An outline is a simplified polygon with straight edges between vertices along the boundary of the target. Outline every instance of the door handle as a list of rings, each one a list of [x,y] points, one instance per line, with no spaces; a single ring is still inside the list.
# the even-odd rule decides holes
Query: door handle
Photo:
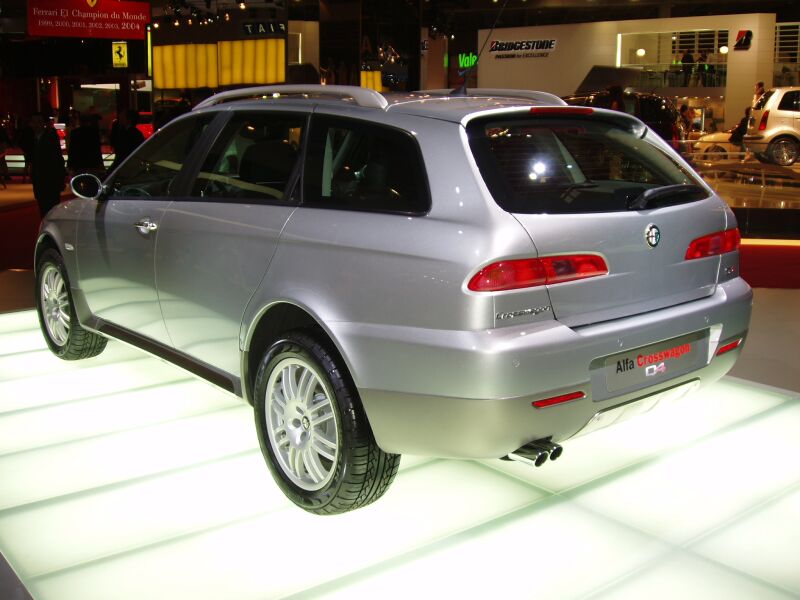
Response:
[[[142,235],[146,235],[157,230],[158,226],[155,222],[153,222],[149,217],[145,217],[133,224]]]

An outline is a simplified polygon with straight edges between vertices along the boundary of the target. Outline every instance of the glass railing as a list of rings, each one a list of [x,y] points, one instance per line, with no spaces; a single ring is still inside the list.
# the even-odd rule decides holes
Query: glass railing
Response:
[[[621,65],[622,67],[640,70],[637,79],[629,85],[643,91],[650,91],[661,88],[694,87],[725,87],[727,82],[727,67],[725,63],[718,64],[710,63],[692,64],[691,70],[684,71],[682,64],[658,63],[650,64],[633,64]]]

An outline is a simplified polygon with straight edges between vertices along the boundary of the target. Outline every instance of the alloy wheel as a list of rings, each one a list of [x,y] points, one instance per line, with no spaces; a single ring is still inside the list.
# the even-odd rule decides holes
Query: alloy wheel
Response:
[[[267,383],[264,401],[269,443],[282,471],[292,482],[303,490],[314,491],[324,488],[334,476],[339,453],[339,435],[336,411],[332,402],[333,395],[330,388],[312,364],[300,358],[292,357],[280,361],[271,372]]]
[[[40,302],[46,328],[53,342],[60,346],[64,346],[68,341],[71,325],[68,293],[65,281],[59,269],[54,264],[46,264],[40,280]]]

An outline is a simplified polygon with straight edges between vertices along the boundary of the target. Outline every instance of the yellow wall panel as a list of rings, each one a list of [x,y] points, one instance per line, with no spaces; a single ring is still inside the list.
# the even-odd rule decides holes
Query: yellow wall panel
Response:
[[[208,62],[206,45],[197,45],[195,48],[196,73],[197,87],[208,87]]]
[[[162,65],[163,63],[162,59],[163,55],[163,46],[154,46],[152,54],[153,66],[153,72],[152,74],[154,87],[159,88],[164,88],[163,83],[163,69]]]
[[[254,72],[255,82],[262,82],[266,81],[268,50],[267,39],[256,39],[254,63]]]
[[[163,87],[169,89],[175,88],[174,56],[174,46],[163,46],[162,65],[164,68]]]
[[[186,46],[185,55],[185,62],[186,84],[186,88],[198,88],[197,63],[197,55],[198,45],[194,44],[190,44]]]
[[[243,64],[242,83],[254,83],[258,81],[255,70],[256,46],[256,39],[251,39],[243,41]]]
[[[286,78],[286,41],[283,39],[278,39],[278,63],[277,82],[284,82]]]
[[[233,42],[226,41],[218,42],[218,69],[219,85],[229,85],[233,83],[232,70],[232,46]]]
[[[234,41],[232,44],[232,83],[244,83],[244,79],[243,75],[244,71],[244,62],[243,53],[244,45],[243,41]]]
[[[179,88],[187,88],[186,57],[187,45],[183,44],[174,45],[174,61],[172,66],[175,76],[175,83],[174,87]]]
[[[207,70],[207,76],[206,87],[216,88],[219,84],[218,66],[218,48],[216,44],[206,44]]]
[[[281,82],[285,81],[286,65],[286,47],[285,40],[274,38],[234,41],[221,41],[214,44],[186,44],[157,46],[153,47],[153,71],[154,87],[164,89],[171,89],[227,86],[237,84],[261,84]]]

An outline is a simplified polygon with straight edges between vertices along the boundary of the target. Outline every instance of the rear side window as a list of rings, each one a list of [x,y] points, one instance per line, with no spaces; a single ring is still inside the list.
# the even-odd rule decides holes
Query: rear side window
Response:
[[[479,119],[470,123],[468,132],[471,148],[482,176],[496,202],[508,212],[556,214],[625,211],[633,200],[650,188],[681,184],[698,185],[699,181],[674,158],[657,146],[612,122],[594,118],[553,118],[532,117],[512,119]],[[700,187],[691,199],[705,198],[708,194]],[[688,201],[684,194],[679,201]]]
[[[312,120],[307,159],[304,169],[303,201],[305,205],[329,208],[414,214],[426,213],[429,208],[429,196],[421,154],[415,139],[407,132],[366,122],[327,116],[316,116]]]
[[[800,111],[800,91],[790,91],[785,93],[781,99],[778,109],[781,110],[796,111]]]

